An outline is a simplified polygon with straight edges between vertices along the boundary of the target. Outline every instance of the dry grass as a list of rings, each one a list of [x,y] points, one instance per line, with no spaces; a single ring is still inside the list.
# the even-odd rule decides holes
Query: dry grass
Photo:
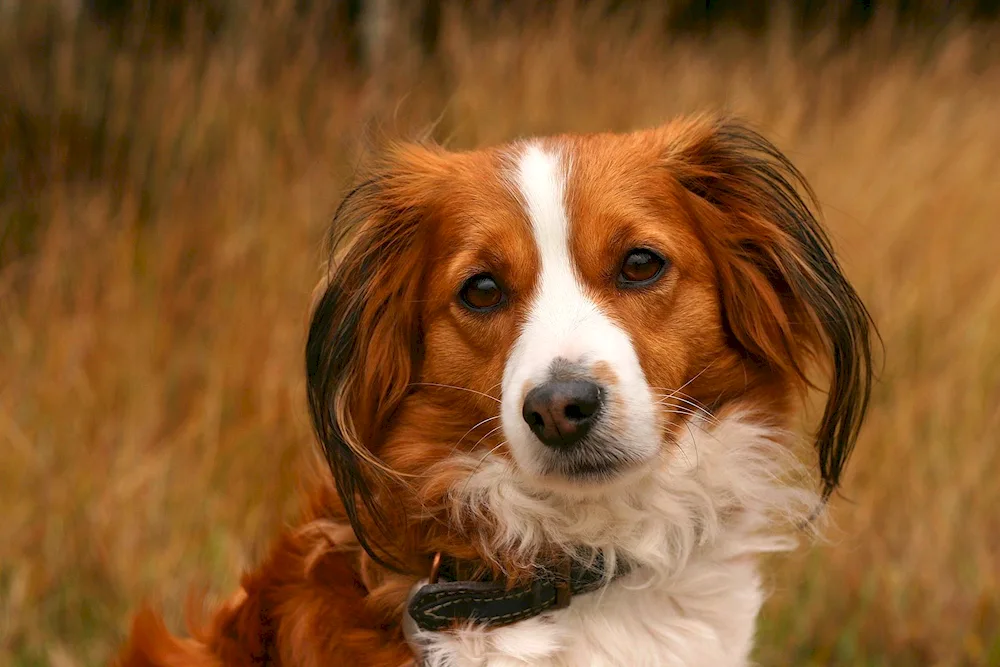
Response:
[[[182,49],[112,50],[100,32],[81,22],[60,26],[29,10],[0,22],[6,94],[52,135],[35,145],[42,168],[29,194],[0,200],[3,226],[37,224],[35,249],[0,269],[0,665],[102,665],[125,630],[129,610],[147,595],[161,601],[175,623],[192,584],[223,593],[283,518],[290,516],[295,477],[312,445],[303,398],[301,361],[307,305],[320,263],[319,243],[326,221],[357,160],[360,128],[374,117],[387,131],[406,133],[435,121],[434,137],[460,148],[536,132],[632,128],[656,123],[680,112],[724,107],[748,116],[788,151],[817,188],[848,269],[880,324],[887,350],[885,368],[829,541],[779,563],[772,578],[775,593],[762,618],[759,658],[764,665],[1000,665],[1000,270],[1000,189],[1000,68],[993,30],[953,26],[933,45],[877,25],[847,50],[830,51],[821,39],[799,44],[788,31],[775,29],[762,41],[718,33],[707,44],[670,39],[643,25],[567,10],[522,26],[506,20],[477,27],[460,15],[446,15],[439,54],[425,61],[404,41],[385,70],[364,81],[322,51],[303,24],[280,9],[256,10],[214,43],[194,35]],[[71,124],[104,128],[82,155]],[[16,148],[10,123],[4,123],[5,163]],[[62,167],[89,160],[85,178]],[[37,56],[46,35],[54,46]]]

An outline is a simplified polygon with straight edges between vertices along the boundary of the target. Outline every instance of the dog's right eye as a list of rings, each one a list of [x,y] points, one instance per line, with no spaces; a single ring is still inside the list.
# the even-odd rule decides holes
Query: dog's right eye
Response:
[[[470,278],[464,283],[459,293],[460,300],[465,307],[476,312],[484,312],[492,310],[501,304],[504,298],[503,292],[496,280],[489,273],[481,273]]]
[[[652,284],[662,276],[668,264],[666,260],[658,254],[648,249],[642,248],[631,249],[623,261],[618,279],[619,286],[628,287],[640,287]]]

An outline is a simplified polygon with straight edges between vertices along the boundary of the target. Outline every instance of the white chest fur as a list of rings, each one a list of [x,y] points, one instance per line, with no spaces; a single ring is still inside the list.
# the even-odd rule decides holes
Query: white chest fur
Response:
[[[701,424],[664,456],[663,464],[626,488],[594,498],[567,497],[526,487],[508,463],[499,459],[478,467],[456,501],[463,510],[487,514],[501,523],[501,533],[490,537],[485,549],[513,551],[529,557],[541,545],[588,546],[601,551],[609,562],[622,557],[633,565],[634,572],[594,592],[574,598],[569,607],[501,628],[468,627],[443,633],[416,632],[410,637],[428,667],[563,667],[592,666],[739,667],[748,664],[757,614],[764,599],[754,557],[764,553],[791,549],[795,543],[781,529],[814,509],[815,496],[788,481],[796,462],[779,443],[775,434],[736,413],[713,425]]]

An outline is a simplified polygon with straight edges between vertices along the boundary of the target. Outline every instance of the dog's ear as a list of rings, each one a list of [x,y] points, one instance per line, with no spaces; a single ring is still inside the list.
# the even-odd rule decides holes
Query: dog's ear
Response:
[[[831,374],[826,407],[815,439],[825,499],[839,486],[841,473],[855,443],[869,400],[872,383],[872,344],[873,322],[857,293],[844,276],[829,239],[813,212],[817,207],[815,197],[802,175],[774,145],[749,127],[730,119],[698,119],[679,130],[671,127],[667,163],[684,188],[694,195],[692,203],[718,270],[725,325],[731,337],[745,354],[808,385],[806,374],[810,363],[818,360],[828,366]]]
[[[393,148],[371,176],[347,194],[334,217],[333,230],[342,242],[333,241],[334,260],[314,309],[306,349],[307,390],[313,424],[332,471],[339,496],[361,545],[379,562],[390,567],[391,556],[379,543],[387,532],[376,494],[392,486],[394,473],[381,462],[376,451],[387,424],[406,393],[422,359],[419,310],[423,248],[433,213],[432,201],[445,167],[444,151],[409,145]]]

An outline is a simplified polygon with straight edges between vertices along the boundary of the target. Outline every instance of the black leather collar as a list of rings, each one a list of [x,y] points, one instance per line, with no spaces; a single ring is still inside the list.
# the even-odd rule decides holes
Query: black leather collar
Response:
[[[592,592],[624,573],[625,568],[620,566],[609,576],[603,558],[599,555],[587,561],[578,561],[567,557],[554,568],[544,570],[526,585],[509,588],[504,581],[490,580],[463,580],[461,574],[475,570],[473,565],[437,556],[428,584],[418,589],[409,602],[408,613],[418,628],[427,631],[440,631],[466,621],[494,627],[498,627],[536,616],[546,611],[567,607],[572,596]]]

